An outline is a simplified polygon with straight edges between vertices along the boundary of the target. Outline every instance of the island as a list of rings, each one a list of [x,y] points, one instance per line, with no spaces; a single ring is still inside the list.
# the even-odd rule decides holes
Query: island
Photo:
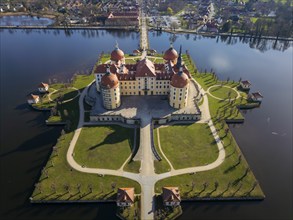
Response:
[[[35,186],[35,190],[30,198],[32,203],[117,202],[117,216],[124,219],[174,219],[182,213],[180,201],[213,200],[261,200],[265,198],[263,191],[244,157],[228,126],[229,123],[244,123],[244,117],[239,109],[259,107],[263,97],[260,92],[249,93],[251,82],[240,79],[236,82],[229,79],[221,82],[213,70],[200,72],[187,51],[180,47],[179,52],[171,45],[162,55],[148,48],[148,41],[144,34],[147,30],[143,28],[141,35],[141,48],[136,49],[130,54],[125,54],[117,43],[111,54],[101,53],[90,74],[76,75],[70,84],[41,83],[38,87],[38,91],[29,95],[28,101],[34,109],[50,111],[50,116],[46,123],[50,125],[64,125],[60,137],[52,148],[52,153]]]

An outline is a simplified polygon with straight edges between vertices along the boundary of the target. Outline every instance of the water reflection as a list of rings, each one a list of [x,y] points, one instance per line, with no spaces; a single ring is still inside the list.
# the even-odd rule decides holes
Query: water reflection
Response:
[[[239,43],[248,44],[250,48],[260,50],[258,51],[264,52],[273,49],[273,50],[284,51],[288,49],[288,48],[292,46],[292,41],[266,39],[253,36],[240,36],[236,37],[227,35],[206,36],[193,34],[168,34],[169,38],[169,42],[172,43],[176,42],[178,40],[178,36],[184,35],[185,39],[189,40],[192,35],[193,42],[194,41],[205,39],[214,39],[218,43],[220,42],[225,43],[228,45],[235,45]],[[152,37],[159,37],[163,34],[167,34],[160,31],[152,31],[151,34]]]

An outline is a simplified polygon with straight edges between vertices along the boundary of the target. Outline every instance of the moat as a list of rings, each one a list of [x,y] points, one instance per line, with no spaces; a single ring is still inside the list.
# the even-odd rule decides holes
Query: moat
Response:
[[[216,39],[205,38],[194,41],[194,39],[189,39],[184,35],[179,35],[174,44],[178,43],[189,49],[191,55],[198,65],[198,68],[206,69],[214,68],[223,80],[228,77],[238,80],[241,77],[249,78],[266,96],[266,100],[263,104],[260,109],[249,111],[245,114],[246,122],[237,129],[232,129],[237,138],[240,147],[256,176],[262,185],[267,196],[266,200],[260,203],[236,203],[240,206],[236,212],[243,213],[253,209],[265,209],[266,204],[270,204],[274,191],[275,184],[268,180],[272,178],[277,182],[287,175],[284,174],[277,178],[279,168],[280,164],[273,166],[273,162],[270,159],[269,153],[275,155],[275,152],[282,154],[283,166],[283,170],[289,171],[285,165],[285,158],[288,158],[287,167],[290,167],[290,159],[288,157],[292,143],[290,139],[291,129],[290,125],[286,122],[290,121],[290,97],[292,86],[290,78],[290,52],[292,52],[292,46],[283,53],[276,51],[270,50],[262,54],[257,49],[249,49],[246,44],[239,43],[232,46],[226,46],[225,43],[216,43]],[[43,34],[41,30],[26,34],[19,31],[12,33],[5,31],[1,33],[6,44],[3,51],[5,57],[1,57],[1,63],[4,63],[4,71],[1,70],[1,83],[6,82],[16,83],[8,78],[17,73],[22,73],[18,78],[27,77],[26,73],[31,76],[33,80],[27,82],[23,81],[20,87],[10,93],[10,97],[6,105],[5,120],[10,120],[15,119],[12,113],[6,113],[12,108],[16,108],[15,110],[19,115],[19,111],[26,112],[20,121],[25,120],[23,125],[25,127],[25,121],[30,120],[38,114],[38,121],[32,121],[39,126],[44,118],[41,113],[31,113],[24,104],[17,107],[17,103],[22,103],[23,98],[19,98],[19,93],[27,93],[38,83],[47,77],[54,78],[51,74],[54,73],[59,76],[63,74],[55,73],[61,69],[65,73],[62,78],[70,77],[74,71],[91,67],[95,61],[98,52],[103,48],[104,52],[110,49],[117,37],[123,41],[123,48],[129,52],[133,49],[133,39],[138,43],[138,35],[135,33],[125,33],[100,31],[98,32],[84,32],[84,35],[78,34],[83,32],[72,32],[71,36],[67,38],[63,35],[62,31],[60,35],[53,31],[47,31]],[[44,131],[44,136],[50,135],[49,129],[56,135],[50,142],[41,149],[46,149],[42,157],[38,154],[40,147],[33,148],[34,142],[28,141],[27,145],[23,145],[19,148],[19,144],[26,140],[17,139],[19,142],[14,145],[17,150],[13,151],[13,147],[8,147],[7,143],[12,140],[5,140],[2,156],[4,162],[6,158],[15,156],[20,157],[17,152],[28,151],[28,160],[34,160],[39,159],[39,163],[33,174],[34,182],[38,177],[39,171],[46,162],[50,148],[59,134],[58,129],[50,129],[43,127],[41,131]],[[57,49],[49,48],[35,49],[35,55],[29,58],[24,59],[20,56],[15,60],[10,59],[8,48],[22,48],[21,52],[25,52],[25,46],[29,45],[29,37],[42,39],[42,46],[49,45],[54,42],[58,45]],[[199,203],[193,204],[182,204],[184,212],[180,219],[188,219],[189,216],[194,215],[204,218],[208,218],[204,211],[211,204]],[[161,36],[154,36],[150,32],[150,45],[156,48],[163,50],[168,47],[168,38],[172,36],[165,34],[161,34]],[[230,215],[230,209],[236,205],[227,203],[223,204],[214,202],[216,209],[209,208],[218,212],[223,215]],[[283,94],[277,94],[272,91],[270,86],[263,83],[265,79],[274,82],[276,88],[287,88]],[[28,65],[43,52],[47,52],[48,56],[47,59],[39,60],[39,65]],[[273,110],[275,105],[284,106],[282,109],[287,110],[287,114],[276,114]],[[28,129],[23,137],[29,137],[28,133],[30,133],[33,141],[33,134],[40,132],[39,128],[33,126],[31,132]],[[52,58],[49,54],[54,54],[56,53],[67,57],[61,65],[59,58]],[[28,179],[26,194],[29,196],[33,182]],[[81,51],[80,46],[76,43],[80,38],[86,40]],[[19,44],[15,44],[15,38],[22,36],[25,40]],[[233,59],[237,60],[242,59],[246,59],[248,63],[240,63],[236,64]],[[265,66],[268,62],[272,62],[276,71]],[[14,62],[18,62],[22,68],[18,70],[16,66],[8,65]],[[251,126],[259,131],[258,135],[251,135],[252,130]],[[281,190],[274,199],[278,198],[283,201],[287,196],[280,196]],[[281,187],[285,194],[289,193],[290,187]],[[107,46],[104,42],[108,37],[112,37],[112,42],[108,41]],[[266,166],[266,159],[260,164],[260,158],[267,158],[268,165]],[[271,142],[259,143],[266,138],[271,140]],[[18,197],[19,201],[26,201],[28,198]],[[66,206],[70,211],[71,207],[62,204],[63,210]],[[290,181],[279,181],[281,182],[290,185]],[[192,210],[195,204],[199,209]],[[90,36],[88,40],[81,36]],[[6,89],[9,84],[0,87]],[[269,145],[276,141],[277,145]],[[286,205],[290,205],[289,197]],[[5,130],[3,134],[10,135],[5,133],[10,130]],[[41,137],[45,141],[51,140],[45,138]],[[110,213],[104,212],[105,217]],[[276,76],[275,72],[282,72]],[[11,97],[15,93],[15,100]],[[288,216],[284,210],[284,217]],[[216,214],[211,212],[210,217]],[[1,95],[6,94],[6,92],[1,92]],[[25,169],[31,170],[32,166]],[[20,122],[16,126],[22,126]],[[24,190],[20,190],[18,196]],[[34,207],[37,213],[38,207]],[[223,210],[219,210],[219,207],[223,207]],[[92,211],[93,216],[97,213]],[[2,101],[7,99],[1,97]],[[283,204],[280,208],[286,207]],[[78,50],[78,54],[73,52]],[[254,66],[250,63],[254,61]],[[11,118],[6,116],[11,114]],[[270,171],[276,169],[274,173]],[[88,208],[93,206],[86,205]],[[246,139],[249,134],[249,140]],[[194,38],[191,34],[189,37]],[[267,44],[271,45],[272,41]],[[21,213],[25,214],[25,210]],[[282,99],[277,97],[282,96]],[[89,216],[89,219],[94,217]],[[277,77],[278,81],[274,79]]]

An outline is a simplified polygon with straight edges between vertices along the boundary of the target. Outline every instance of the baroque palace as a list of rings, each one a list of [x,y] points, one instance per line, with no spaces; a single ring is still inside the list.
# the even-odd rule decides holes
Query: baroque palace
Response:
[[[95,66],[94,70],[96,81],[96,85],[97,91],[102,93],[103,104],[106,109],[114,109],[119,107],[121,103],[121,96],[134,95],[163,95],[168,96],[170,106],[177,109],[187,106],[189,82],[191,77],[189,72],[185,65],[183,64],[181,54],[181,46],[180,48],[179,55],[172,45],[163,55],[164,63],[154,63],[146,58],[146,57],[135,64],[125,64],[125,59],[124,52],[116,46],[111,55],[111,62],[108,64],[102,64]]]

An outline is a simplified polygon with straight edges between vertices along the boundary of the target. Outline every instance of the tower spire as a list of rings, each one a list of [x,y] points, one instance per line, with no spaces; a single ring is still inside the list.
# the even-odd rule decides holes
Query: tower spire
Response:
[[[117,41],[116,39],[115,49],[119,49],[119,46]]]
[[[181,58],[182,50],[182,45],[180,45],[180,48],[178,57],[176,65],[176,66],[179,70],[181,66],[182,69],[182,56]]]

